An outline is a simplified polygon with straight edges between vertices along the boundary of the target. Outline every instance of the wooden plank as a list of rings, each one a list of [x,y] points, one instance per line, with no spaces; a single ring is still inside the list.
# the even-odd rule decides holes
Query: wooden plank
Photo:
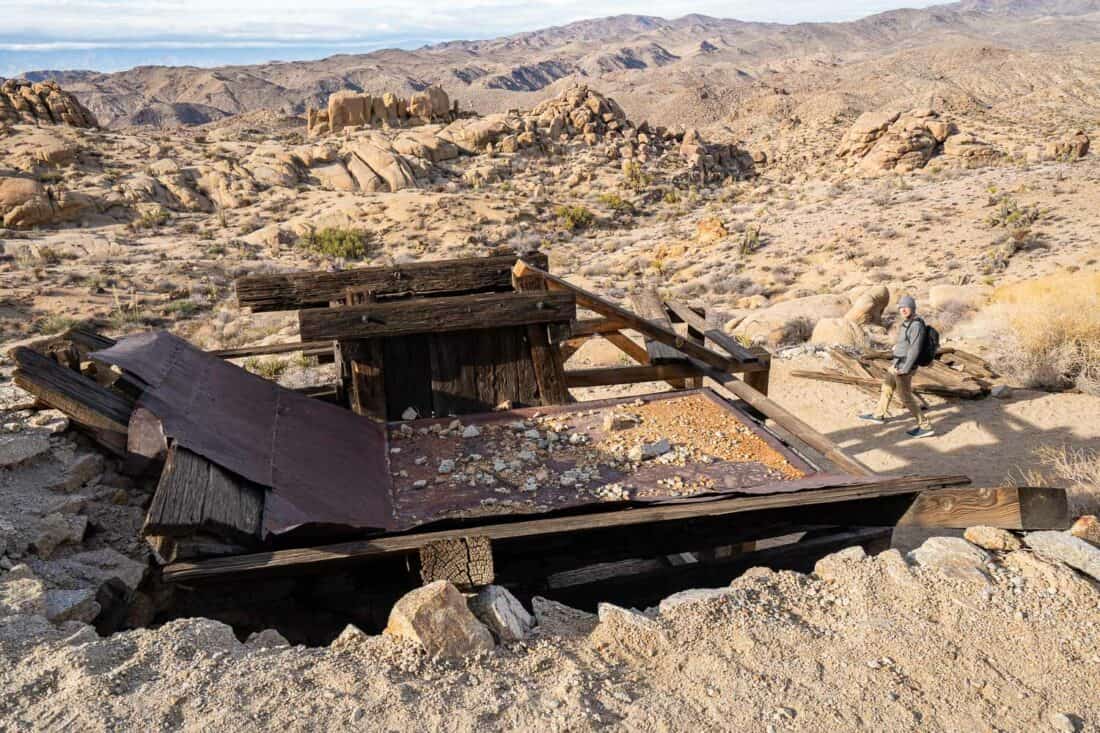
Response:
[[[789,374],[793,377],[851,385],[874,391],[880,382],[871,378],[857,377],[831,371],[793,370]],[[919,384],[914,380],[913,389],[914,393],[971,399],[979,398],[982,394],[982,389],[956,388],[934,383]]]
[[[550,342],[546,325],[531,325],[526,327],[531,353],[531,359],[538,386],[541,404],[546,405],[569,403],[572,399],[566,386],[563,363],[557,344]]]
[[[675,332],[670,320],[663,307],[660,298],[655,290],[648,289],[632,294],[631,300],[638,314],[650,322],[670,332]],[[649,356],[649,363],[660,364],[683,363],[687,357],[677,349],[665,343],[646,337],[645,346]]]
[[[376,338],[422,333],[438,333],[497,327],[568,321],[574,318],[577,309],[572,294],[537,292],[533,293],[501,293],[466,295],[445,298],[423,299],[299,311],[300,334],[303,340]]]
[[[617,319],[601,317],[599,318],[579,320],[573,322],[570,330],[573,337],[591,336],[608,332],[618,331],[629,327],[627,323]]]
[[[824,456],[843,470],[858,476],[871,476],[873,472],[847,455],[831,440],[748,384],[730,374],[701,366],[706,375],[719,384],[723,389],[774,421],[794,436]]]
[[[685,323],[694,329],[702,333],[709,340],[713,342],[737,360],[742,362],[755,361],[758,357],[753,352],[720,330],[707,325],[705,318],[697,314],[687,305],[675,300],[666,300],[665,305]]]
[[[966,476],[952,475],[929,477],[907,477],[882,480],[863,485],[754,496],[742,496],[705,502],[674,504],[453,529],[348,542],[319,547],[290,549],[188,563],[177,563],[164,568],[164,579],[173,582],[195,580],[271,568],[320,565],[328,562],[352,560],[413,551],[432,542],[460,537],[475,536],[496,540],[581,531],[592,529],[682,520],[703,516],[717,516],[787,507],[800,507],[916,493],[927,488],[956,485],[969,482]]]
[[[401,420],[404,411],[411,406],[422,417],[430,417],[433,412],[432,379],[430,337],[427,333],[383,339],[383,362],[387,373],[401,377],[385,380],[387,414],[388,420]]]
[[[682,389],[683,379],[700,376],[703,372],[691,364],[663,364],[661,365],[643,365],[620,367],[605,367],[569,370],[565,370],[565,380],[568,387],[573,388],[631,384],[658,381],[680,380],[674,386]]]
[[[344,296],[348,287],[358,288],[377,297],[408,295],[438,295],[483,292],[506,292],[512,289],[511,269],[517,259],[515,254],[499,256],[413,263],[384,267],[360,268],[335,272],[315,272],[251,275],[238,278],[235,283],[239,304],[256,312],[325,307]],[[547,257],[540,253],[524,254],[545,270]]]
[[[467,414],[488,411],[493,406],[480,398],[477,377],[478,337],[470,332],[433,334],[429,337],[430,351],[432,400],[434,414],[438,416]]]
[[[585,335],[584,337],[574,338],[569,339],[559,346],[559,352],[561,359],[563,365],[578,351],[590,337]]]
[[[259,538],[262,514],[263,492],[258,488],[230,474],[199,455],[174,444],[169,451],[156,491],[147,513],[143,534],[167,537],[186,537],[205,531],[235,541],[250,541]]]
[[[523,260],[518,260],[513,271],[518,278],[530,274],[538,274],[546,281],[551,289],[565,290],[574,294],[579,305],[611,318],[624,322],[627,327],[637,331],[647,337],[671,346],[704,363],[723,371],[738,370],[743,368],[747,365],[693,343],[676,333],[648,321],[629,311],[594,294],[542,270]]]
[[[213,350],[207,353],[225,359],[232,359],[263,355],[269,355],[298,352],[302,352],[307,356],[314,356],[331,353],[333,349],[332,340],[305,341],[287,343],[238,347],[229,349]]]
[[[754,371],[745,371],[742,375],[743,382],[764,396],[768,396],[770,378],[771,354],[767,350],[762,347],[754,347],[756,350],[754,354],[762,368]]]
[[[380,339],[343,342],[339,344],[339,351],[347,379],[346,390],[350,408],[358,414],[385,421],[387,414],[383,345]]]
[[[25,347],[18,347],[10,353],[18,366],[13,379],[18,386],[34,395],[40,401],[63,412],[75,421],[88,427],[126,434],[133,405],[133,401],[117,393],[33,350]]]
[[[540,403],[544,405],[564,404],[573,400],[565,385],[563,362],[557,343],[550,338],[547,324],[531,324],[526,327],[531,360],[539,392]],[[546,291],[546,283],[536,276],[525,278],[513,278],[513,286],[519,292]]]
[[[1012,487],[972,488],[968,487],[923,491],[899,522],[897,526],[954,528],[963,529],[973,526],[982,525],[1014,530],[1067,529],[1071,523],[1065,489],[1038,487]]]
[[[621,332],[609,332],[607,333],[601,333],[600,337],[610,342],[629,357],[639,364],[650,364],[650,355],[647,349],[637,343]]]

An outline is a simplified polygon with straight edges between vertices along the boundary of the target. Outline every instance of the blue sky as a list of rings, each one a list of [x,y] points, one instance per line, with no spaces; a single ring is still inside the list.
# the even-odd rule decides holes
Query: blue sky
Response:
[[[186,64],[207,65],[316,58],[340,52],[357,53],[384,47],[412,47],[444,40],[486,38],[589,18],[626,13],[657,15],[668,18],[693,13],[748,20],[784,22],[846,20],[897,7],[927,6],[932,2],[892,2],[888,0],[796,0],[774,3],[698,0],[666,0],[660,3],[625,0],[607,0],[597,5],[576,0],[544,0],[524,3],[511,0],[179,0],[0,0],[0,16],[5,19],[0,35],[0,75],[10,76],[26,70],[86,68],[108,71],[144,64]]]

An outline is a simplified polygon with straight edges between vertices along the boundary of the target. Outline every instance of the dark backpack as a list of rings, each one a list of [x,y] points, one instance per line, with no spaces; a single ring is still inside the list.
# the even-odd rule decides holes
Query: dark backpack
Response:
[[[931,365],[940,348],[940,335],[938,331],[929,324],[925,323],[924,334],[919,354],[916,363],[918,366],[925,367]]]

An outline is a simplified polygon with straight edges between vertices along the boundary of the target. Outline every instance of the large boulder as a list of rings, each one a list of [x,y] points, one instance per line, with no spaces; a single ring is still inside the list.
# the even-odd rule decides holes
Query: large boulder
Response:
[[[868,287],[860,292],[857,296],[853,298],[851,308],[845,313],[844,318],[849,321],[860,326],[880,324],[882,315],[890,300],[890,291],[887,286],[879,285]]]
[[[843,317],[821,318],[814,327],[810,340],[812,344],[822,346],[844,346],[864,348],[869,345],[869,338],[862,327]]]
[[[749,314],[737,326],[733,332],[735,336],[743,337],[754,342],[777,346],[803,341],[811,337],[814,328],[821,319],[842,317],[851,307],[851,301],[844,295],[813,295],[780,302]]]
[[[382,141],[373,139],[356,140],[346,148],[349,164],[349,170],[356,174],[352,164],[356,158],[367,166],[385,183],[385,189],[392,192],[416,187],[415,174],[408,162],[395,150]],[[371,191],[360,181],[360,187]]]
[[[18,229],[67,222],[78,218],[89,209],[94,207],[94,200],[88,195],[70,191],[52,191],[34,179],[12,176],[0,177],[0,216],[5,227]]]
[[[516,131],[509,123],[507,115],[500,113],[479,118],[457,120],[446,127],[439,133],[439,137],[451,142],[459,148],[463,153],[474,154],[484,151],[503,137]]]
[[[9,79],[0,84],[0,122],[35,124],[40,125],[59,124],[86,128],[97,127],[96,117],[71,94],[62,90],[56,82],[50,81],[32,83],[24,80]]]
[[[1079,130],[1061,139],[1049,142],[1044,149],[1044,157],[1061,160],[1074,160],[1084,157],[1088,152],[1090,145],[1090,139],[1083,131]]]
[[[371,97],[350,90],[340,90],[331,95],[328,100],[327,119],[330,132],[340,132],[344,127],[365,125],[369,120],[369,112],[371,108]]]
[[[311,175],[316,178],[323,188],[341,191],[354,191],[357,187],[356,181],[342,161],[337,160],[332,162],[319,165],[310,169]]]
[[[454,585],[447,581],[440,580],[418,588],[403,596],[392,609],[384,633],[412,640],[420,644],[432,657],[453,657],[464,656],[490,650],[494,647],[493,637],[488,628],[479,621],[469,609],[463,596]]]
[[[960,133],[949,136],[943,143],[943,154],[949,157],[956,158],[968,167],[988,164],[1002,157],[1002,152],[992,145],[981,140],[969,133]]]

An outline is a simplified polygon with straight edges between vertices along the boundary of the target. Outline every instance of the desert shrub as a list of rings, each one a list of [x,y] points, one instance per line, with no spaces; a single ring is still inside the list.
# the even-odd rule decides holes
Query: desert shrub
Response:
[[[1047,389],[1063,389],[1075,386],[1086,393],[1100,395],[1100,272],[1077,272],[1059,274],[1002,287],[994,291],[993,302],[1003,307],[1011,341],[1001,358],[1002,368],[1029,386]]]
[[[262,359],[255,357],[250,357],[245,360],[243,365],[246,370],[270,380],[275,381],[285,372],[290,364],[285,360],[276,358]]]
[[[1080,448],[1043,446],[1035,452],[1044,467],[1056,477],[1058,485],[1067,489],[1067,497],[1071,514],[1075,515],[1100,513],[1100,452]]]
[[[34,321],[34,329],[37,333],[44,334],[50,334],[62,332],[67,330],[78,324],[78,320],[63,315],[51,314]]]
[[[326,227],[319,230],[311,230],[298,240],[298,245],[311,251],[331,257],[337,257],[347,259],[363,259],[367,254],[367,245],[369,237],[365,231],[358,229],[348,228]]]
[[[624,183],[627,187],[636,191],[642,191],[648,188],[652,181],[651,177],[645,173],[640,163],[636,161],[628,161],[623,166]]]
[[[751,225],[746,227],[741,233],[739,245],[739,252],[743,255],[747,255],[751,254],[757,250],[761,243],[761,231],[759,225]]]
[[[1029,227],[1042,217],[1042,210],[1037,206],[1022,206],[1011,196],[1007,194],[991,197],[990,202],[997,210],[988,218],[987,222],[991,228],[1002,227],[1010,229],[1017,229]]]
[[[563,205],[558,207],[555,212],[560,225],[565,229],[569,231],[575,231],[588,227],[594,220],[594,216],[590,210],[581,205]]]
[[[633,213],[635,209],[632,203],[624,199],[619,194],[612,192],[600,194],[597,198],[599,202],[613,211],[623,213]]]
[[[143,211],[139,217],[131,222],[132,229],[153,229],[162,226],[168,222],[171,216],[169,211],[161,206],[156,208]]]

